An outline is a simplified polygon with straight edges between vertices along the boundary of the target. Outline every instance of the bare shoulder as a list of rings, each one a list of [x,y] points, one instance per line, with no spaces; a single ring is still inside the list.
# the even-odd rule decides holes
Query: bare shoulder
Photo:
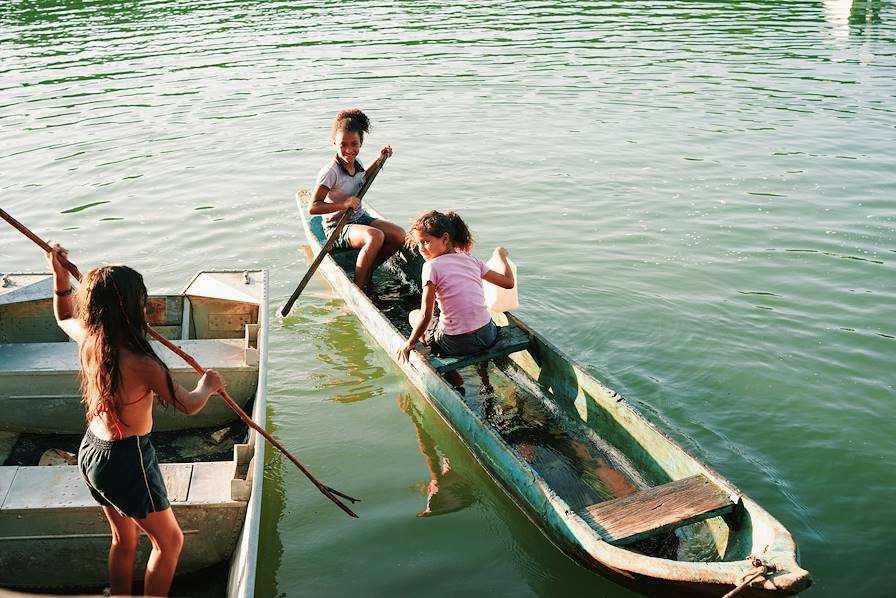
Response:
[[[120,355],[120,363],[122,370],[138,376],[157,376],[163,372],[163,367],[159,361],[148,355],[138,354],[127,350],[123,350]]]

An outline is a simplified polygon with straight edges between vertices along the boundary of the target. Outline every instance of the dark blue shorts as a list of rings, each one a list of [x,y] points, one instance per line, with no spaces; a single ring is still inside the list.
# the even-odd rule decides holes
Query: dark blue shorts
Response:
[[[370,225],[375,219],[369,214],[363,210],[356,216],[355,220],[345,225],[339,235],[332,249],[352,249],[348,235],[350,230],[353,225]],[[325,225],[324,230],[326,237],[329,238],[335,228],[335,223],[332,227]]]
[[[497,341],[498,329],[494,322],[490,320],[486,325],[474,331],[457,335],[451,335],[445,334],[438,330],[438,316],[434,316],[424,335],[424,344],[430,348],[431,354],[438,356],[456,356],[471,355],[488,349]]]
[[[123,516],[143,520],[149,513],[167,510],[170,506],[154,448],[148,435],[127,437],[121,440],[110,441],[99,439],[88,429],[81,443],[78,455],[79,470],[93,497],[100,505],[113,507]]]

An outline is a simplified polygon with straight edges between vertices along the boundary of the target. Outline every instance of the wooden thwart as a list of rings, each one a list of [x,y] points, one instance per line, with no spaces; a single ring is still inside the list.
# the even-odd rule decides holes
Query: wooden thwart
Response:
[[[511,324],[499,328],[499,334],[497,342],[487,350],[476,354],[464,356],[446,356],[440,357],[430,356],[430,361],[432,365],[438,372],[443,373],[481,362],[490,359],[501,357],[527,348],[529,344],[529,335],[518,327]]]
[[[729,495],[702,474],[687,478],[637,492],[628,496],[592,505],[586,508],[586,518],[592,521],[605,541],[616,546],[626,545],[683,526],[733,512],[735,504]]]

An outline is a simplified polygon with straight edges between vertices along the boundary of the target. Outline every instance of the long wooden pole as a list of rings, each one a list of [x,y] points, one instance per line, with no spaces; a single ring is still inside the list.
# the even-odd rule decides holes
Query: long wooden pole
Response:
[[[281,310],[281,316],[287,316],[298,298],[306,286],[324,258],[331,250],[353,211],[347,208],[342,214],[330,236],[317,255],[306,273],[299,284]],[[364,184],[356,196],[360,199],[364,199],[363,198],[376,176],[382,168],[388,156],[383,155],[376,167],[372,171],[367,173]]]
[[[335,490],[323,484],[295,457],[272,436],[247,415],[232,399],[222,387],[216,391],[229,407],[237,414],[240,419],[262,436],[298,467],[313,484],[326,496],[350,516],[357,518],[358,516],[337,498],[337,495],[352,502],[356,502],[360,499],[353,498]],[[199,374],[204,375],[205,371],[192,357],[149,326],[149,334],[155,339],[179,356]],[[50,252],[51,248],[47,243],[10,215],[4,210],[0,208],[0,216],[11,225],[33,241],[46,252]],[[59,260],[77,281],[81,281],[82,276],[75,265],[60,256]]]

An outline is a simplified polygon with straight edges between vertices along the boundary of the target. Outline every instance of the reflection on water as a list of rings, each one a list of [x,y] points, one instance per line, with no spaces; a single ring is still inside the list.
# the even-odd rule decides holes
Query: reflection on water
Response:
[[[450,461],[424,427],[421,416],[413,402],[407,395],[401,395],[398,400],[401,410],[406,413],[414,424],[419,446],[431,478],[423,490],[426,500],[424,509],[417,514],[421,517],[438,516],[458,511],[470,506],[474,501],[474,494],[469,484],[452,466]]]
[[[385,374],[382,367],[382,356],[358,339],[359,329],[357,319],[350,313],[334,313],[317,309],[310,305],[304,305],[299,309],[294,309],[289,319],[289,327],[313,327],[321,332],[312,337],[320,364],[315,370],[312,378],[317,388],[327,389],[334,401],[345,403],[365,400],[382,395],[382,387],[375,382]]]
[[[280,568],[284,551],[278,528],[284,513],[287,489],[284,483],[284,463],[288,463],[279,451],[267,449],[264,476],[259,536],[260,538],[257,555],[255,596],[280,596],[276,573]],[[275,424],[268,419],[267,430],[276,438],[282,438]],[[286,471],[292,472],[294,470],[290,467]]]

